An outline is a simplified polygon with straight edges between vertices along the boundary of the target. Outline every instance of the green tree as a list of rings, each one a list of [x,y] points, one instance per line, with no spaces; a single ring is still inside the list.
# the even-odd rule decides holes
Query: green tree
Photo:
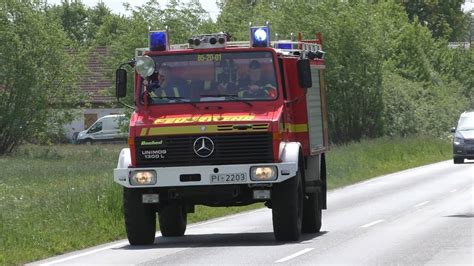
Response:
[[[248,27],[251,20],[253,16],[254,10],[254,6],[253,1],[248,1],[244,0],[240,1],[230,0],[221,0],[217,2],[220,12],[217,21],[218,26],[220,27],[222,31],[230,33],[232,36],[232,40],[237,41],[248,40]]]
[[[107,45],[109,39],[114,37],[118,34],[117,27],[115,21],[121,18],[117,15],[113,14],[103,2],[99,2],[95,7],[89,8],[87,12],[88,16],[88,20],[87,35],[91,43],[95,45]]]
[[[416,17],[423,24],[429,28],[435,38],[444,38],[453,41],[462,41],[466,31],[465,22],[467,18],[462,12],[461,7],[465,0],[409,0],[411,1],[403,0],[398,0],[404,6],[410,20],[410,21],[414,21]]]
[[[90,39],[92,32],[88,27],[90,23],[88,8],[79,0],[62,0],[61,5],[54,5],[48,8],[49,15],[60,20],[64,30],[72,41],[82,44],[87,43]]]
[[[47,8],[48,15],[59,20],[64,30],[67,34],[71,41],[77,44],[85,46],[102,45],[106,45],[107,41],[117,33],[113,21],[120,16],[113,14],[109,8],[102,2],[97,3],[97,5],[91,8],[84,5],[81,0],[64,0],[58,5],[54,5]],[[107,34],[112,36],[104,36]]]
[[[10,153],[23,141],[32,141],[45,133],[50,125],[61,125],[66,121],[71,119],[72,111],[68,108],[74,108],[77,98],[74,92],[76,71],[81,66],[80,61],[74,60],[68,50],[68,40],[57,21],[46,16],[41,2],[37,1],[34,2],[7,0],[0,3],[0,154]]]

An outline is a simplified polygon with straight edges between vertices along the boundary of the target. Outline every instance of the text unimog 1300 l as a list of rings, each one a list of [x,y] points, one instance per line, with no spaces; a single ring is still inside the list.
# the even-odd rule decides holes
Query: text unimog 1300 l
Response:
[[[129,147],[121,151],[117,167],[114,171],[114,181],[123,186],[124,213],[127,236],[131,245],[154,244],[157,212],[162,236],[182,236],[186,230],[187,214],[193,212],[195,204],[217,207],[246,205],[262,201],[272,210],[274,235],[277,240],[287,241],[298,240],[301,234],[319,232],[321,227],[321,209],[326,209],[326,173],[325,154],[328,144],[325,95],[323,73],[325,67],[319,34],[317,39],[292,41],[269,41],[269,27],[250,27],[250,42],[228,42],[226,34],[202,35],[192,37],[186,45],[169,45],[167,32],[150,32],[149,49],[138,49],[135,60],[127,63],[135,67],[135,105],[130,122]],[[116,74],[117,98],[126,96],[126,70],[119,68]],[[154,85],[153,76],[166,75],[167,85]],[[257,84],[257,94],[247,92],[252,84]],[[156,73],[166,66],[166,70]]]

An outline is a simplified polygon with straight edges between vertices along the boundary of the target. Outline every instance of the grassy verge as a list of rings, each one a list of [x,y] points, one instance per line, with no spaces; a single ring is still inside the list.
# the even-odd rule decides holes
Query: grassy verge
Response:
[[[365,140],[355,143],[333,147],[327,154],[328,184],[329,189],[335,188],[351,184],[374,177],[419,166],[452,158],[452,147],[450,143],[444,140],[435,139],[424,137],[413,137],[411,138],[383,138],[371,140]]]
[[[118,145],[84,146],[65,145],[56,147],[24,146],[14,155],[0,158],[0,251],[0,264],[19,264],[110,241],[125,238],[121,205],[121,188],[112,182],[112,170],[116,165],[117,156],[122,147]],[[329,187],[333,188],[391,172],[450,158],[451,148],[449,143],[425,138],[413,138],[411,139],[381,139],[334,147],[328,154],[327,161],[328,165]],[[195,214],[189,215],[189,223],[200,221],[262,206],[258,204],[245,207],[221,208],[210,208],[198,206]]]

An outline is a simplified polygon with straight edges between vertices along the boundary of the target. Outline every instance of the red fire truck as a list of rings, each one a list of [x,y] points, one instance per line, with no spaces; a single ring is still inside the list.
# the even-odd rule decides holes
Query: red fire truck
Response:
[[[152,31],[149,35],[149,48],[138,49],[135,59],[120,66],[116,73],[116,95],[119,100],[126,96],[127,72],[123,67],[127,64],[133,67],[135,72],[134,109],[130,118],[129,148],[122,149],[114,175],[114,181],[122,186],[126,232],[131,245],[154,244],[157,213],[162,237],[181,236],[185,234],[188,213],[193,213],[197,204],[215,207],[247,205],[263,201],[272,211],[274,237],[280,241],[296,241],[302,233],[320,232],[322,209],[326,209],[326,173],[325,154],[328,148],[327,116],[324,80],[325,63],[320,33],[315,40],[302,40],[300,33],[295,40],[270,40],[270,30],[268,26],[250,27],[248,42],[230,42],[228,34],[222,33],[193,36],[187,44],[170,45],[167,31]]]

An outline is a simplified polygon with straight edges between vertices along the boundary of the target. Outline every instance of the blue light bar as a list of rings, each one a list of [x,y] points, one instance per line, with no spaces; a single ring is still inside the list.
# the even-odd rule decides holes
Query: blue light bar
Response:
[[[152,51],[163,51],[168,50],[168,39],[167,32],[165,31],[150,31],[149,34],[149,49]]]
[[[270,31],[268,26],[263,26],[259,27],[251,27],[250,30],[250,34],[251,46],[254,47],[269,47],[270,45]]]
[[[277,49],[293,49],[293,47],[292,43],[277,43],[276,46]]]

